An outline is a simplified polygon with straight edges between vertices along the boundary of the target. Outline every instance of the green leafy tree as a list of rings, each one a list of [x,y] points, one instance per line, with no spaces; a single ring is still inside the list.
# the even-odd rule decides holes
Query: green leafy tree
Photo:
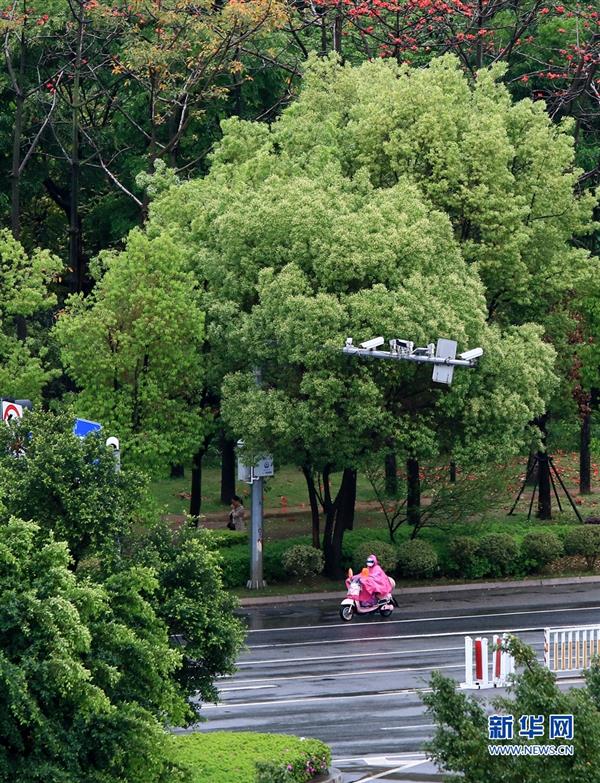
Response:
[[[145,485],[141,477],[132,471],[115,472],[114,454],[105,445],[105,438],[90,436],[84,439],[76,438],[72,432],[74,417],[68,414],[57,415],[39,412],[26,414],[23,418],[0,428],[0,505],[4,519],[13,515],[34,522],[47,533],[51,531],[68,545],[75,565],[85,556],[102,553],[116,555],[118,537],[127,532],[140,511]]]
[[[204,317],[200,308],[197,284],[192,274],[183,268],[181,250],[165,235],[151,239],[137,229],[130,233],[124,251],[102,254],[96,267],[97,283],[90,296],[76,295],[70,298],[55,327],[55,333],[67,371],[79,388],[76,407],[81,414],[99,420],[121,438],[124,458],[157,472],[172,462],[188,462],[203,434],[202,392],[204,380],[202,349],[204,334]]]
[[[572,247],[571,235],[590,231],[591,197],[574,195],[573,143],[569,128],[554,128],[544,113],[530,101],[513,104],[496,71],[482,71],[473,87],[452,58],[443,58],[424,70],[411,70],[381,61],[351,69],[331,60],[311,63],[301,96],[272,127],[232,120],[224,124],[224,137],[213,156],[211,172],[204,179],[169,188],[152,205],[148,230],[152,237],[168,233],[181,247],[201,284],[209,345],[220,350],[211,364],[211,385],[219,391],[226,371],[261,366],[265,385],[259,390],[250,375],[241,373],[226,380],[222,411],[232,431],[245,437],[249,451],[276,450],[280,459],[295,458],[307,474],[313,510],[321,503],[324,515],[327,571],[335,572],[343,529],[352,525],[356,471],[364,455],[391,445],[411,459],[431,459],[449,451],[468,462],[504,457],[524,445],[531,436],[526,425],[542,414],[555,385],[552,348],[541,340],[542,330],[531,323],[539,319],[549,333],[548,310],[557,316],[571,287],[585,284],[593,267],[586,252]],[[428,372],[414,366],[366,365],[340,357],[339,349],[348,334],[360,340],[373,335],[408,336],[421,346],[439,335],[453,335],[463,348],[481,344],[487,353],[478,370],[458,372],[448,394],[432,386]],[[341,493],[333,496],[328,479],[341,470]]]
[[[66,545],[47,535],[40,545],[40,527],[14,518],[0,525],[0,777],[3,781],[80,783],[83,779],[92,783],[165,783],[182,779],[172,764],[166,761],[164,721],[179,721],[186,710],[171,679],[181,661],[180,654],[168,646],[167,632],[148,600],[158,585],[149,571],[137,568],[112,577],[103,585],[78,580],[69,567],[70,556]]]
[[[130,557],[133,561],[152,568],[156,575],[159,586],[155,596],[155,610],[168,627],[170,635],[177,640],[184,653],[183,665],[176,675],[183,695],[194,699],[191,704],[199,709],[198,697],[204,701],[217,701],[218,696],[214,681],[216,677],[234,672],[237,658],[245,636],[243,625],[232,613],[235,606],[231,596],[223,588],[220,559],[211,534],[206,530],[184,527],[175,532],[165,523],[161,523],[140,538],[134,538],[125,548],[131,547]],[[186,716],[193,720],[196,713]]]
[[[537,783],[542,780],[552,783],[592,783],[596,780],[600,757],[600,666],[597,658],[586,673],[586,684],[584,688],[560,689],[553,674],[539,663],[533,650],[514,638],[507,645],[518,665],[524,667],[523,672],[516,675],[508,697],[493,700],[494,712],[512,716],[516,730],[510,744],[527,744],[529,740],[518,735],[519,718],[523,715],[544,715],[547,721],[550,714],[572,714],[574,718],[574,738],[567,742],[575,747],[573,756],[492,756],[489,752],[487,710],[481,702],[457,690],[456,682],[435,671],[431,679],[432,692],[421,696],[436,727],[434,739],[427,744],[427,751],[445,772],[456,773],[449,780],[473,783],[492,779],[504,783]],[[565,739],[549,740],[547,736],[541,742],[552,744],[565,744]]]
[[[45,386],[56,373],[49,366],[48,356],[42,335],[31,334],[27,337],[19,333],[18,320],[45,314],[56,302],[56,297],[51,291],[51,283],[60,273],[62,265],[59,259],[47,251],[38,249],[28,255],[22,245],[5,230],[0,231],[0,395],[6,397],[27,398],[38,401]]]

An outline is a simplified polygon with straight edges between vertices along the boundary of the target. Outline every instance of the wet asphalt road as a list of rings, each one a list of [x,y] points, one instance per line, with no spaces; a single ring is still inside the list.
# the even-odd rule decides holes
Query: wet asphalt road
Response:
[[[433,770],[420,753],[423,741],[430,737],[433,728],[417,693],[425,687],[434,668],[459,681],[464,680],[464,636],[512,631],[534,647],[542,658],[543,628],[597,623],[600,619],[600,584],[563,586],[534,586],[482,591],[477,585],[467,592],[442,592],[407,596],[389,620],[375,615],[355,617],[351,623],[342,623],[338,613],[340,595],[319,603],[283,604],[244,609],[243,615],[248,625],[247,648],[240,657],[238,673],[220,681],[220,705],[203,705],[202,714],[207,720],[199,730],[245,730],[289,733],[320,738],[331,746],[335,762],[345,773],[345,782],[362,780],[402,781],[421,778],[427,770]]]

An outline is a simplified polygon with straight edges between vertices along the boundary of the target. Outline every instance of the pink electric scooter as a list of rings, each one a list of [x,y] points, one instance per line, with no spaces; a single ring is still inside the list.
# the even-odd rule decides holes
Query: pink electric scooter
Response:
[[[351,621],[355,613],[358,614],[368,614],[377,612],[383,617],[388,617],[392,614],[394,606],[399,606],[391,592],[385,596],[378,599],[373,603],[361,601],[359,598],[362,588],[359,574],[354,577],[352,569],[349,569],[346,582],[347,590],[347,594],[346,598],[342,600],[340,607],[340,616],[343,621]],[[392,585],[392,591],[395,587],[395,582],[390,576],[389,578]]]

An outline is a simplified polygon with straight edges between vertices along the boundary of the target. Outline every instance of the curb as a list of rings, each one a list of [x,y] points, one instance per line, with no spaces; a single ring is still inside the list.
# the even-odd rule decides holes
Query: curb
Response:
[[[402,595],[407,595],[458,592],[475,589],[484,590],[492,590],[516,587],[540,587],[600,583],[600,576],[583,576],[577,577],[530,579],[496,582],[474,582],[450,585],[435,585],[419,587],[406,587],[398,591]],[[290,595],[280,595],[240,598],[238,602],[240,606],[276,605],[280,604],[317,601],[335,599],[343,591],[341,587],[339,593],[336,591]]]
[[[311,780],[310,783],[342,783],[342,773],[337,769],[331,766],[328,771],[325,775],[321,775]]]

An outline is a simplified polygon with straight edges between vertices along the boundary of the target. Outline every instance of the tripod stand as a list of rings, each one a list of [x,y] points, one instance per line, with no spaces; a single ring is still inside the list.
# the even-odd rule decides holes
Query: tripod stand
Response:
[[[552,456],[546,453],[542,453],[538,452],[534,457],[530,465],[521,487],[512,507],[507,515],[512,515],[524,491],[530,477],[537,467],[538,469],[529,505],[527,519],[530,520],[536,493],[541,483],[540,477],[545,480],[543,475],[544,471],[550,483],[560,511],[563,512],[555,481],[555,477],[568,500],[579,521],[583,522],[581,515],[554,464]]]

